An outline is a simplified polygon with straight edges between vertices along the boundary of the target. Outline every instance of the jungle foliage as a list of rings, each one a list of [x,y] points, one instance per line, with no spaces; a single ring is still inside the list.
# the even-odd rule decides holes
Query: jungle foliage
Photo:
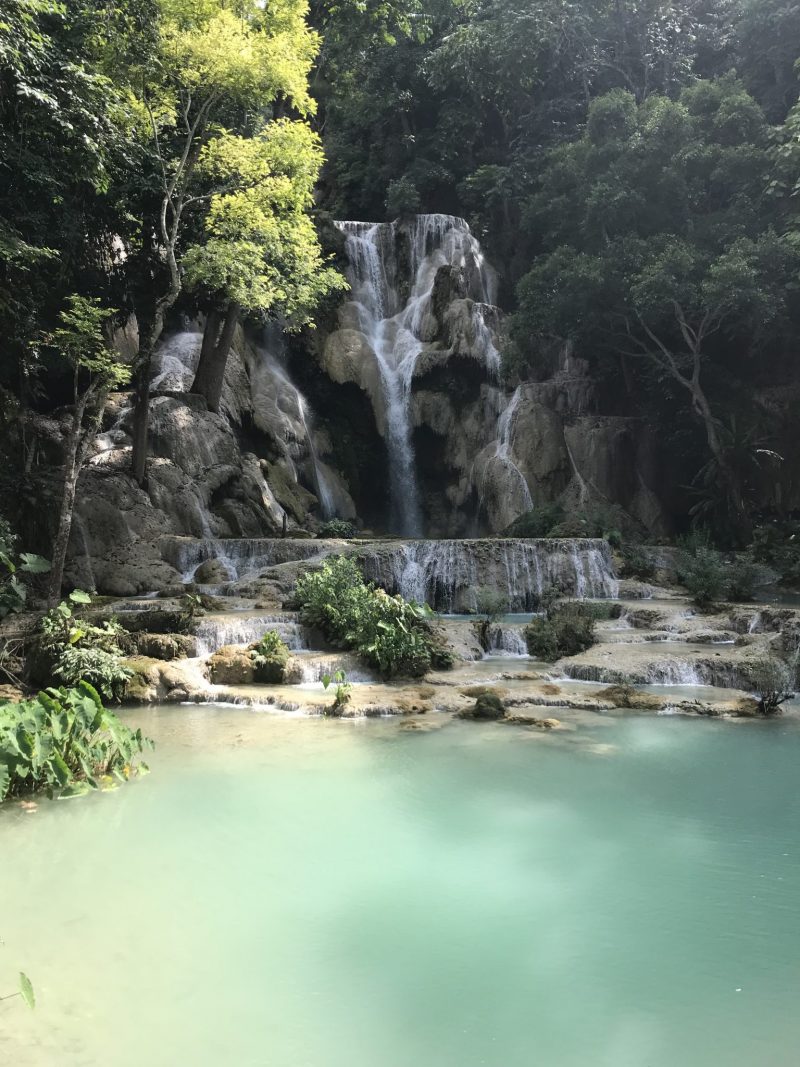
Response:
[[[381,4],[380,27],[366,17],[347,23],[351,5],[327,5],[318,25],[330,37],[313,84],[325,125],[325,199],[332,211],[351,218],[382,218],[420,210],[465,215],[502,275],[501,303],[512,313],[513,346],[503,354],[505,375],[512,381],[546,376],[565,341],[590,367],[602,413],[645,416],[669,445],[679,520],[701,522],[721,541],[746,543],[758,511],[784,511],[800,462],[792,429],[797,383],[793,341],[800,326],[800,80],[800,7],[777,0],[602,0],[564,4],[557,0],[437,0],[421,9]],[[528,536],[543,536],[544,519],[530,518]]]
[[[0,703],[0,800],[30,792],[42,790],[53,796],[65,797],[74,796],[130,778],[132,774],[148,769],[139,757],[150,744],[138,729],[132,730],[104,707],[97,691],[83,680],[74,688],[46,689],[34,699],[13,703]]]

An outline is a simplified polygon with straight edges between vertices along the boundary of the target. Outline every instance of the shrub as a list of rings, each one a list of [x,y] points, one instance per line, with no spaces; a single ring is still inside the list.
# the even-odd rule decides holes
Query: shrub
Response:
[[[767,716],[776,714],[779,710],[780,706],[795,695],[797,674],[797,657],[788,663],[774,655],[767,655],[753,663],[749,670],[750,681],[762,715]]]
[[[323,523],[319,528],[317,535],[318,538],[325,538],[348,539],[355,537],[357,531],[355,525],[350,521],[338,518],[334,518]]]
[[[334,700],[331,706],[328,710],[327,714],[335,716],[340,716],[351,699],[351,695],[352,687],[348,680],[345,672],[341,670],[337,670],[333,675],[323,675],[322,680],[323,687],[326,691],[333,683],[334,687]]]
[[[697,547],[694,555],[687,555],[681,560],[680,567],[681,579],[696,605],[701,608],[709,607],[721,597],[725,590],[725,574],[720,554],[712,548],[702,545]]]
[[[754,560],[775,569],[783,582],[795,583],[800,582],[800,522],[791,520],[762,525],[754,531],[752,551]]]
[[[652,559],[639,545],[631,545],[624,549],[622,555],[622,571],[624,576],[638,579],[644,581],[648,581],[654,577],[656,568]]]
[[[368,664],[387,677],[400,674],[418,676],[430,668],[435,642],[429,621],[430,612],[427,608],[404,600],[401,596],[390,596],[384,591],[366,583],[355,561],[347,557],[335,557],[326,561],[318,571],[307,572],[298,580],[295,596],[303,622],[320,629],[329,641],[336,646],[356,650]]]
[[[41,557],[30,553],[17,553],[17,539],[7,521],[0,516],[0,619],[25,608],[28,594],[28,582],[33,576],[49,572],[51,563]]]
[[[554,503],[545,503],[519,516],[504,532],[504,536],[526,538],[537,538],[546,537],[552,528],[563,521],[565,513],[561,505]]]
[[[756,589],[764,582],[764,569],[751,560],[744,558],[737,558],[728,568],[726,577],[727,597],[737,601],[750,601],[754,599]]]
[[[611,529],[604,531],[603,535],[611,547],[618,550],[622,548],[624,539],[621,531],[614,529]]]
[[[128,634],[114,617],[97,625],[75,614],[76,606],[90,603],[90,597],[82,591],[75,591],[68,599],[49,611],[40,621],[41,649],[52,674],[68,686],[76,686],[82,679],[95,687],[104,698],[119,700],[132,673],[122,661],[124,654],[120,644]]]
[[[486,621],[490,623],[495,621],[507,611],[508,601],[506,594],[496,588],[488,586],[482,586],[475,589],[474,596],[476,613],[485,617]]]
[[[74,796],[100,786],[102,779],[108,776],[124,781],[137,770],[146,770],[146,765],[135,766],[139,756],[150,743],[139,730],[133,731],[104,707],[96,690],[85,681],[74,688],[48,689],[33,700],[0,704],[0,800],[34,790],[46,790],[50,795]]]
[[[287,646],[275,631],[267,631],[258,642],[251,649],[250,653],[254,666],[254,681],[270,684],[277,684],[284,681],[285,671],[289,658],[289,650]]]
[[[414,182],[409,176],[403,176],[390,182],[388,187],[385,201],[387,216],[391,220],[419,213],[421,204],[420,192]]]
[[[595,622],[594,605],[572,601],[552,605],[546,618],[533,619],[525,628],[524,634],[530,656],[547,661],[553,661],[564,656],[572,656],[586,650],[595,643]]]
[[[559,658],[559,653],[557,637],[552,623],[547,618],[535,618],[524,628],[524,634],[529,654],[534,658],[545,661],[554,661]]]

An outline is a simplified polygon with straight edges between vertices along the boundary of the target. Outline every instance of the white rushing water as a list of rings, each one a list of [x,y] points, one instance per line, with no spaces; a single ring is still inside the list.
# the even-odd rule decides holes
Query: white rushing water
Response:
[[[390,549],[365,554],[362,563],[366,575],[387,590],[401,593],[406,599],[424,602],[439,611],[476,611],[478,591],[486,586],[505,592],[508,611],[528,611],[536,609],[543,593],[554,588],[562,595],[581,597],[616,597],[619,588],[606,542],[590,539],[550,540],[496,539],[476,540],[410,541]]]
[[[495,277],[465,221],[445,214],[418,215],[413,221],[381,224],[345,221],[337,224],[345,235],[349,263],[348,274],[359,325],[377,359],[383,395],[386,443],[390,469],[391,527],[395,533],[410,537],[422,536],[423,527],[410,417],[411,386],[418,357],[436,324],[431,312],[435,279],[440,268],[453,267],[462,271],[468,295],[479,305],[493,305],[495,297]],[[499,369],[499,356],[485,321],[484,306],[473,312],[476,337],[484,339],[487,368],[495,377]],[[407,236],[410,279],[406,279],[399,262],[398,249]]]

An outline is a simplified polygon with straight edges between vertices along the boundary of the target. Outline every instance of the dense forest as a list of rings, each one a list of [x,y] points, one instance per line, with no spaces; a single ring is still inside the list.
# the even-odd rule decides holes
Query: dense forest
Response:
[[[149,386],[153,353],[174,314],[201,314],[208,325],[192,390],[218,411],[227,357],[237,324],[275,321],[302,336],[328,315],[347,283],[332,218],[393,219],[431,211],[464,216],[498,270],[506,326],[502,373],[507,385],[544,378],[565,343],[589,364],[603,411],[637,415],[657,427],[673,466],[670,505],[678,529],[699,521],[724,544],[746,543],[764,518],[788,519],[799,505],[800,463],[793,426],[800,281],[800,106],[797,102],[800,8],[783,0],[614,1],[437,0],[433,3],[153,0],[108,5],[91,0],[8,0],[0,27],[0,374],[4,511],[29,542],[63,560],[69,537],[68,515],[86,448],[102,421],[105,399],[116,388],[136,393],[132,473],[141,485],[147,478]],[[71,413],[63,481],[55,477],[35,415],[67,407]],[[131,321],[139,327],[135,356],[125,355]]]

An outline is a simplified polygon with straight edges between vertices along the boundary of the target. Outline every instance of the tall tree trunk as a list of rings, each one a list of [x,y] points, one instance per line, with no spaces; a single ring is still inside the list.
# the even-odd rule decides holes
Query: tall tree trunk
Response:
[[[733,516],[737,537],[745,544],[752,539],[752,523],[746,509],[742,491],[738,476],[729,463],[725,448],[717,432],[717,423],[704,392],[696,380],[691,387],[692,402],[695,411],[703,422],[709,449],[714,456]]]
[[[237,303],[231,302],[226,310],[221,330],[216,338],[219,325],[219,316],[217,312],[212,323],[212,314],[207,322],[203,342],[201,357],[191,391],[204,396],[211,412],[219,412],[228,357],[239,318],[240,308]]]
[[[58,519],[53,545],[48,590],[48,607],[56,606],[60,598],[67,550],[70,536],[78,476],[78,455],[81,438],[81,427],[88,394],[84,394],[77,403],[73,415],[72,425],[65,450],[63,487]]]
[[[104,388],[98,395],[90,388],[76,402],[72,426],[65,453],[63,490],[52,554],[48,590],[48,607],[54,607],[60,599],[67,551],[70,538],[78,480],[86,459],[90,444],[94,439],[101,424],[108,394]],[[83,422],[88,402],[96,396],[96,407],[88,426],[84,427]]]

